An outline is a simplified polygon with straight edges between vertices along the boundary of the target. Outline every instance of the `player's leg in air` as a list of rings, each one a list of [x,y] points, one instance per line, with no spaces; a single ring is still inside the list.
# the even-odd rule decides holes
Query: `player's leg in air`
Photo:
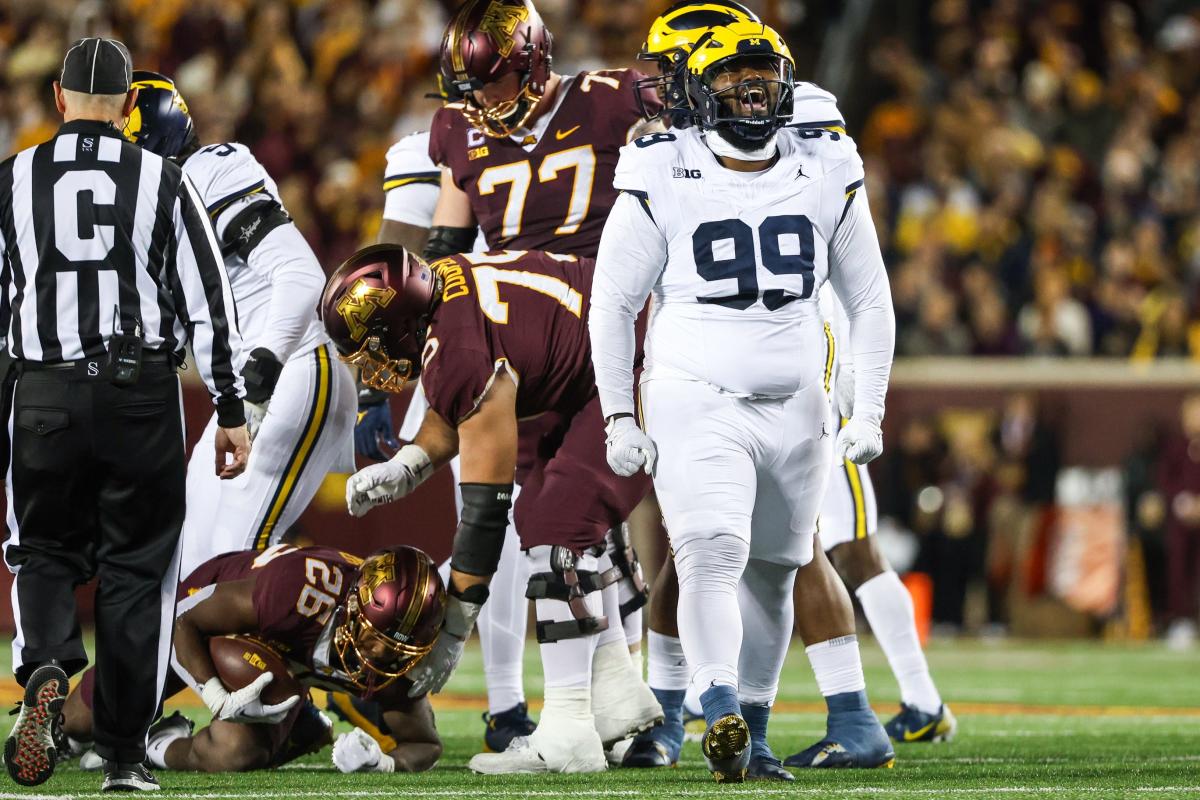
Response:
[[[901,691],[901,711],[884,725],[890,737],[897,742],[933,742],[950,740],[956,732],[957,723],[949,708],[944,704],[933,680],[917,633],[911,596],[876,544],[877,510],[874,490],[866,467],[847,462],[836,462],[821,514],[821,541],[834,565],[858,598],[874,636],[884,651]]]

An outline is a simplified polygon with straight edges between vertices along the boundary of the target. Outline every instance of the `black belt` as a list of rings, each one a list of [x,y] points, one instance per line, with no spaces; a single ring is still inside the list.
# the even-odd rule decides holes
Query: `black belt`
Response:
[[[89,380],[109,380],[108,354],[96,357],[64,362],[44,362],[16,359],[15,364],[18,373],[31,372],[54,372],[71,373],[77,378]],[[142,355],[142,367],[150,365],[168,366],[173,370],[179,361],[172,353],[164,352],[145,351]]]

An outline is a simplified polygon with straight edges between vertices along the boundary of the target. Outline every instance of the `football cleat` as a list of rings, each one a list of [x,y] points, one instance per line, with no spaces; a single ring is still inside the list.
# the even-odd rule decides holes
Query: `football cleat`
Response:
[[[660,727],[644,733],[634,738],[620,760],[619,765],[625,768],[646,768],[673,767],[677,765],[682,744],[658,734],[664,727]]]
[[[591,695],[591,705],[597,731],[605,747],[610,748],[617,742],[660,725],[664,719],[663,709],[654,693],[642,678],[639,667],[635,667],[622,640],[597,648],[593,660]]]
[[[522,702],[507,710],[494,715],[485,712],[482,716],[485,726],[484,740],[486,752],[495,753],[504,752],[515,738],[528,736],[536,730],[537,724],[529,717],[527,704]]]
[[[728,714],[715,721],[706,731],[701,745],[706,764],[718,783],[739,783],[745,780],[751,757],[750,736],[749,728],[745,720],[737,714]]]
[[[57,762],[57,750],[53,735],[54,723],[61,713],[69,688],[68,676],[55,662],[34,669],[26,684],[23,702],[17,707],[17,719],[5,744],[4,761],[9,774],[16,783],[25,786],[39,786],[52,776]]]
[[[94,749],[89,749],[80,755],[79,768],[84,771],[98,771],[103,767],[104,763],[103,759],[96,753]]]
[[[138,763],[121,763],[109,761],[104,761],[104,776],[101,792],[132,791],[157,791],[161,788],[157,780],[144,764]]]
[[[607,764],[602,744],[591,720],[562,716],[544,711],[536,729],[531,735],[515,737],[504,752],[476,754],[468,763],[468,769],[481,774],[584,773],[605,771]]]
[[[752,756],[746,773],[746,780],[774,780],[786,782],[794,781],[795,777],[785,769],[779,759],[772,754]]]
[[[957,721],[949,707],[943,704],[937,714],[931,714],[902,703],[900,712],[885,724],[885,729],[890,738],[899,743],[932,742],[947,742],[953,739],[957,730]]]
[[[869,705],[865,690],[832,695],[826,698],[829,709],[827,716],[827,732],[825,738],[804,750],[789,757],[783,761],[785,766],[807,768],[873,768],[894,766],[895,754],[887,734]]]
[[[148,741],[154,741],[155,739],[168,737],[172,739],[191,736],[194,730],[195,724],[192,720],[186,717],[180,711],[175,711],[171,715],[162,717],[150,726],[148,733]]]

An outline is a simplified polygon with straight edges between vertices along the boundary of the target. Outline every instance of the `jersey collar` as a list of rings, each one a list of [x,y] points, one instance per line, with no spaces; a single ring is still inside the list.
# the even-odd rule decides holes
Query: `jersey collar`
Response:
[[[86,133],[111,136],[124,139],[119,129],[109,122],[96,120],[79,119],[61,124],[57,134]]]

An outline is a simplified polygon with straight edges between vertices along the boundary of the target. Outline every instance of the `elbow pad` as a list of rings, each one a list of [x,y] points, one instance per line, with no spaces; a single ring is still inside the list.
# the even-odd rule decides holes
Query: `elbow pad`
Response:
[[[472,249],[477,235],[477,229],[473,227],[461,227],[435,226],[430,229],[429,238],[422,255],[426,261],[433,261],[451,255],[468,252]]]
[[[454,540],[451,558],[451,568],[462,573],[478,576],[491,576],[498,567],[508,523],[508,513],[512,503],[513,484],[496,484],[462,483],[460,487],[463,501],[463,508],[459,525]]]

